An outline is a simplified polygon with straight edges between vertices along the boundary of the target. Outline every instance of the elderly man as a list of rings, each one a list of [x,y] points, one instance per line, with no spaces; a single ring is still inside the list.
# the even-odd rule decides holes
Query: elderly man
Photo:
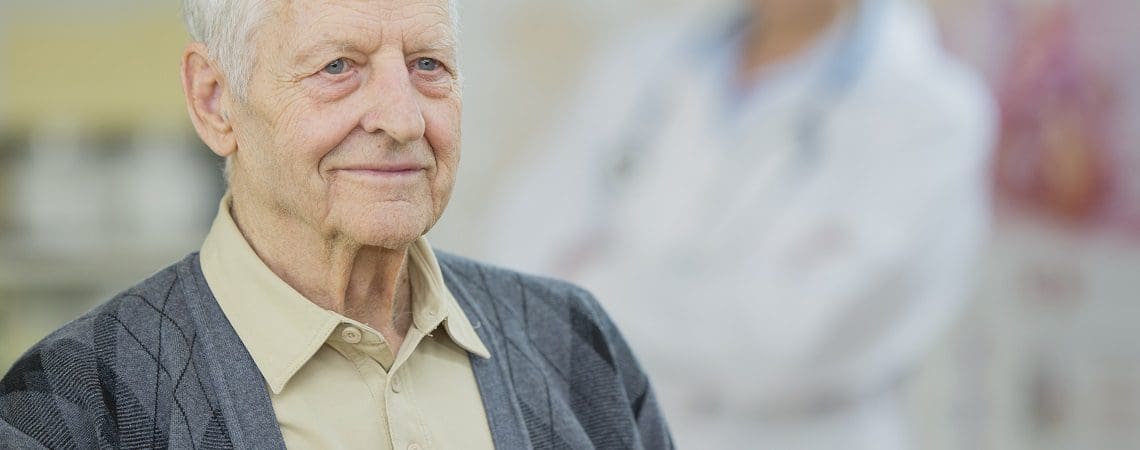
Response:
[[[569,284],[521,275],[434,251],[423,238],[447,205],[459,158],[461,104],[454,11],[445,0],[186,0],[188,22],[193,39],[182,59],[183,88],[195,130],[214,152],[226,158],[229,189],[202,249],[53,333],[22,357],[0,383],[0,443],[20,448],[168,447],[191,448],[663,448],[672,444],[648,382],[620,335],[589,294]]]

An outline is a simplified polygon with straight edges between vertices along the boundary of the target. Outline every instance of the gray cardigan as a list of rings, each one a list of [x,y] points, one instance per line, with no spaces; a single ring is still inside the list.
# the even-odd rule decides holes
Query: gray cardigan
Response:
[[[206,284],[196,254],[192,254],[46,337],[17,361],[0,383],[0,448],[285,448],[264,380]],[[495,445],[499,449],[556,448],[672,448],[671,440],[648,380],[613,324],[588,292],[566,283],[515,273],[451,255],[437,253],[445,281],[493,355],[490,359],[471,358]]]

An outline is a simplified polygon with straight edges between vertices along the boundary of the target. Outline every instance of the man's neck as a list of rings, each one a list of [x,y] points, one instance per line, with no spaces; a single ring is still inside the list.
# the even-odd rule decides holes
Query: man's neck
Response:
[[[327,238],[313,227],[278,211],[242,211],[237,206],[237,192],[230,213],[242,234],[258,256],[275,274],[309,300],[320,307],[368,325],[381,333],[393,351],[397,351],[412,322],[412,288],[408,273],[408,247],[393,249],[362,245],[342,237]],[[258,205],[253,202],[239,202],[243,205]]]
[[[845,15],[855,2],[850,0],[815,0],[811,6],[774,6],[780,3],[753,2],[751,22],[744,38],[738,75],[741,80],[748,81],[769,67],[790,60],[803,52],[824,35]]]

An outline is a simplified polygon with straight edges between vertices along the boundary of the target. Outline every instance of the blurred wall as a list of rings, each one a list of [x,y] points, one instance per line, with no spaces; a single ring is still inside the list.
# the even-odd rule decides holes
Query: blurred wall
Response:
[[[1137,448],[1140,438],[1140,334],[1132,323],[1140,307],[1134,294],[1140,287],[1140,207],[1140,127],[1140,55],[1134,48],[1139,36],[1140,4],[1132,0],[933,0],[949,47],[987,76],[1002,107],[1002,139],[995,151],[994,191],[997,219],[986,257],[977,268],[981,280],[971,311],[923,369],[911,395],[913,413],[932,448],[1021,448],[1044,449],[1093,448]],[[947,407],[931,415],[930,404]]]
[[[178,62],[185,39],[175,2],[115,1],[51,1],[4,0],[0,5],[0,366],[7,367],[16,356],[46,333],[100,301],[194,249],[201,238],[219,188],[212,159],[191,136],[179,91]]]

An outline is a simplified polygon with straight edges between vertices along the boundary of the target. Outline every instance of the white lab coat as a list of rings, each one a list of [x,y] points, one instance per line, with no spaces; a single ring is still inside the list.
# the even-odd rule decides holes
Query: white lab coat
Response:
[[[899,383],[961,308],[969,286],[970,266],[987,227],[986,165],[993,135],[993,107],[981,82],[941,51],[932,22],[923,10],[907,2],[886,0],[877,11],[858,75],[842,94],[819,100],[820,80],[848,36],[840,25],[801,58],[766,73],[747,96],[727,90],[733,40],[702,39],[723,21],[663,25],[600,60],[587,80],[580,103],[550,139],[508,177],[488,216],[486,258],[516,268],[568,277],[592,290],[617,322],[650,374],[679,444],[685,448],[876,449],[910,447],[896,402]],[[799,136],[810,105],[825,105],[809,152]],[[615,172],[622,149],[638,148],[628,170]]]

